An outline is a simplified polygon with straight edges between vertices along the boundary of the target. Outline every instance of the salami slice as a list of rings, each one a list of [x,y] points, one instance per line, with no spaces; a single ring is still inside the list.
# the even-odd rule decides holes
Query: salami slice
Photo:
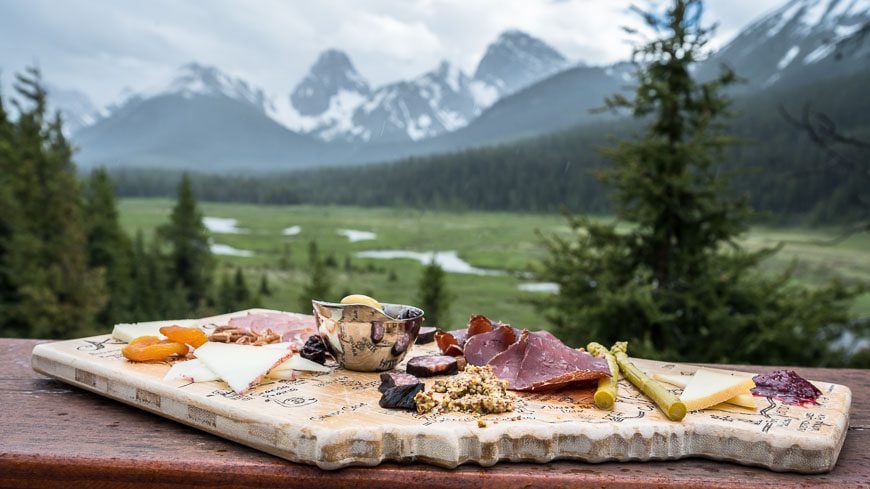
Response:
[[[438,330],[434,327],[421,327],[418,334],[415,344],[427,344],[435,341],[435,335]]]
[[[458,373],[458,364],[455,357],[444,355],[429,355],[425,356],[420,356],[412,358],[408,361],[406,369],[409,374],[419,377],[427,377],[443,375],[454,375]]]

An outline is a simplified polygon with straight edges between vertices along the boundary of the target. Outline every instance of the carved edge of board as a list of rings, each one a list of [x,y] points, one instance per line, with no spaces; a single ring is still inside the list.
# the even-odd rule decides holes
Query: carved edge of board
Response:
[[[384,461],[421,462],[451,469],[468,462],[490,467],[500,461],[545,463],[554,460],[575,460],[587,462],[670,460],[691,457],[699,457],[764,467],[772,470],[806,473],[825,473],[833,468],[844,442],[848,425],[851,391],[847,392],[845,419],[833,444],[815,443],[813,447],[778,446],[762,440],[748,441],[714,432],[707,433],[675,423],[667,433],[638,431],[622,433],[618,429],[607,429],[568,422],[521,430],[508,427],[481,435],[443,427],[428,426],[423,434],[418,427],[371,428],[328,430],[281,426],[261,417],[245,416],[240,411],[220,410],[200,404],[195,397],[169,386],[136,387],[116,378],[118,373],[92,365],[77,369],[77,358],[43,343],[34,348],[30,362],[35,371],[81,388],[294,462],[313,464],[323,469],[331,470],[353,465],[374,466]]]

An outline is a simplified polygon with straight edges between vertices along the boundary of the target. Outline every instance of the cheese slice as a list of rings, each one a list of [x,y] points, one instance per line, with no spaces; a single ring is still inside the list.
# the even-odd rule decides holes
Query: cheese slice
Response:
[[[687,411],[694,411],[704,409],[726,401],[737,395],[744,394],[755,386],[752,378],[738,375],[725,371],[701,368],[697,370],[685,387],[680,398],[686,406]]]
[[[304,371],[322,373],[327,373],[332,372],[330,368],[302,357],[295,353],[294,355],[270,371],[269,377],[275,377],[271,374],[289,371]]]
[[[165,338],[159,331],[161,327],[173,325],[188,327],[192,327],[196,326],[197,320],[175,320],[173,321],[160,321],[116,324],[113,328],[112,335],[113,338],[128,343],[134,339],[141,336],[157,336],[162,339]]]
[[[175,362],[165,376],[163,380],[168,381],[180,379],[187,379],[193,382],[203,382],[220,380],[220,378],[215,372],[210,369],[198,359]]]
[[[673,385],[678,387],[685,388],[686,386],[693,377],[692,375],[679,375],[655,373],[651,375],[653,379]],[[747,392],[735,396],[725,401],[725,403],[753,409],[757,409],[754,396],[747,389]]]
[[[229,385],[232,390],[241,395],[260,382],[269,371],[293,355],[292,350],[273,349],[247,345],[231,344],[216,342],[207,342],[193,352],[200,361]]]

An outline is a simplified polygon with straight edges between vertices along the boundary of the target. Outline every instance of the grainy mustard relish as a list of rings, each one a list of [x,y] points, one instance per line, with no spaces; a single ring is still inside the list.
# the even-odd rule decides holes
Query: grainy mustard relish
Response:
[[[422,414],[434,411],[439,412],[455,411],[480,415],[501,413],[513,411],[514,407],[515,396],[506,390],[508,382],[495,377],[490,366],[481,366],[467,365],[463,373],[446,380],[438,380],[433,384],[432,391],[420,392],[415,396],[415,400],[418,413]],[[437,400],[434,393],[445,394]]]

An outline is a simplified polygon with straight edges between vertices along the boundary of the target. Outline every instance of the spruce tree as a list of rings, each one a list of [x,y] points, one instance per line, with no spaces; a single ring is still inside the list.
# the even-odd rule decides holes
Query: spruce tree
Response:
[[[242,309],[249,308],[252,302],[251,293],[248,287],[243,273],[241,268],[237,266],[233,281],[233,299],[236,309]]]
[[[271,287],[270,287],[267,274],[263,273],[261,277],[260,286],[259,284],[258,294],[263,297],[272,295]]]
[[[62,120],[58,114],[49,121],[46,108],[46,92],[43,88],[38,70],[32,68],[17,76],[15,88],[20,99],[14,101],[19,116],[11,126],[4,124],[6,143],[10,143],[14,156],[3,164],[9,171],[4,198],[16,201],[14,233],[4,246],[6,279],[11,279],[11,296],[5,299],[8,305],[4,335],[55,338],[79,336],[98,331],[93,318],[106,302],[104,278],[100,271],[89,269],[86,238],[80,205],[80,192],[72,159],[72,148],[63,134]],[[6,146],[4,158],[10,155]]]
[[[703,57],[710,30],[701,25],[702,4],[701,0],[675,0],[664,16],[647,12],[642,17],[659,37],[635,49],[636,81],[634,97],[614,96],[606,101],[610,107],[629,112],[648,126],[633,139],[622,141],[606,152],[614,164],[603,176],[613,190],[617,224],[599,224],[585,218],[571,218],[572,237],[547,237],[549,256],[545,259],[543,277],[560,285],[560,293],[540,304],[560,335],[575,345],[594,340],[604,343],[628,339],[635,354],[677,360],[787,364],[835,364],[839,359],[828,346],[846,331],[848,297],[853,293],[836,284],[813,290],[790,284],[788,275],[771,279],[758,272],[755,266],[777,249],[747,252],[735,241],[747,228],[749,210],[744,200],[730,193],[728,176],[722,167],[722,151],[735,141],[724,131],[723,118],[728,114],[729,100],[722,90],[737,79],[727,68],[711,81],[699,82],[692,77],[692,66]]]
[[[189,178],[185,173],[179,186],[176,204],[173,209],[169,223],[160,228],[160,236],[165,239],[170,248],[169,257],[171,283],[182,291],[188,305],[188,310],[193,313],[204,308],[211,291],[212,273],[214,262],[209,245],[209,236],[192,190]]]
[[[132,321],[140,321],[155,320],[160,318],[160,314],[157,296],[161,288],[165,288],[166,284],[155,284],[151,282],[153,265],[151,261],[142,231],[138,230],[135,236],[132,248],[131,273],[131,289],[130,304],[132,311]]]
[[[17,293],[14,278],[11,273],[11,252],[12,240],[16,229],[19,212],[17,203],[13,196],[13,177],[15,169],[14,159],[13,126],[6,111],[3,95],[0,91],[0,336],[9,336],[13,334],[12,328],[11,313],[14,302],[14,298]]]
[[[91,173],[86,187],[84,203],[84,215],[86,223],[90,266],[104,270],[108,292],[108,302],[97,318],[100,324],[106,326],[132,320],[130,310],[132,298],[132,246],[128,237],[120,225],[113,186],[106,169],[97,169]]]
[[[228,272],[224,271],[221,276],[217,291],[216,303],[219,313],[228,313],[238,309],[235,302],[233,286]]]
[[[308,267],[309,277],[308,282],[304,286],[301,294],[299,298],[299,311],[307,312],[311,310],[311,300],[329,300],[330,291],[331,285],[329,276],[323,260],[320,257],[318,246],[316,241],[310,241],[308,252]]]
[[[446,275],[443,269],[433,259],[425,268],[419,283],[419,295],[418,302],[424,311],[427,325],[434,326],[444,327],[449,315],[449,305],[450,299],[446,284]]]

